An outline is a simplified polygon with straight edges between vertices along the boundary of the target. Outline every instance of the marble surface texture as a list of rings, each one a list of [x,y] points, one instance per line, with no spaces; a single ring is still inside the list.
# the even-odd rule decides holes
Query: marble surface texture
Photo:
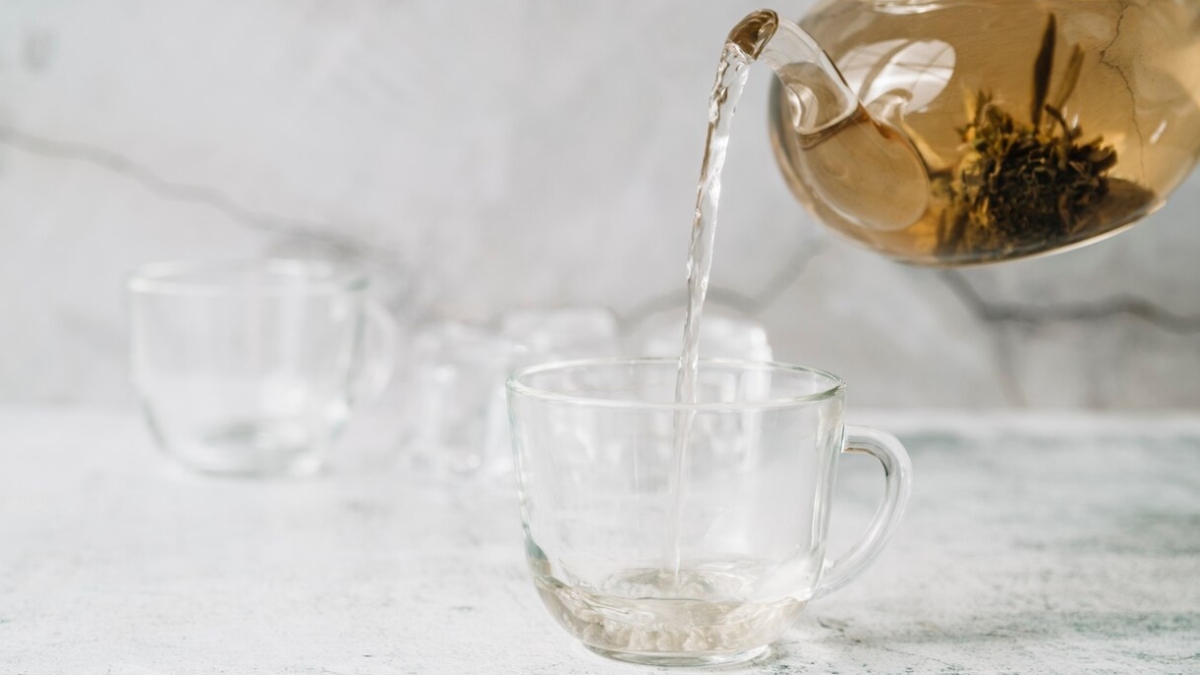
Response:
[[[516,498],[511,483],[443,484],[409,472],[392,446],[381,446],[369,423],[356,426],[327,473],[310,480],[265,482],[207,479],[178,471],[154,451],[144,427],[131,412],[0,407],[0,671],[17,675],[85,674],[142,675],[225,673],[568,675],[667,672],[615,664],[587,652],[555,624],[538,599],[524,562]],[[811,604],[770,657],[734,673],[1176,675],[1200,672],[1200,418],[896,414],[859,418],[897,431],[913,455],[915,490],[900,531],[877,563],[848,588]],[[833,551],[848,545],[869,517],[881,489],[877,465],[864,458],[846,457],[833,507]]]
[[[250,0],[238,2],[111,0],[6,0],[0,11],[0,402],[126,402],[121,279],[132,266],[155,259],[334,254],[361,260],[373,268],[381,294],[410,325],[438,316],[483,322],[511,308],[595,304],[613,307],[629,330],[650,314],[681,310],[686,246],[709,91],[721,39],[732,24],[759,2],[652,0],[634,3],[434,0]],[[1200,227],[1200,176],[1189,181],[1163,210],[1129,233],[1077,252],[1012,265],[952,272],[900,267],[821,232],[787,193],[770,154],[765,121],[767,75],[758,74],[749,87],[731,150],[712,296],[716,307],[763,322],[780,357],[844,374],[856,404],[888,406],[1155,408],[1196,409],[1200,404]],[[778,3],[781,12],[800,16],[811,2]]]

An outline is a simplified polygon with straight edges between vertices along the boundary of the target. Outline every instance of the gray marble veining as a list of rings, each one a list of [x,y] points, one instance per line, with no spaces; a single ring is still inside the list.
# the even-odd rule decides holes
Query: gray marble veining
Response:
[[[313,254],[359,257],[371,266],[394,307],[413,320],[434,316],[483,321],[513,307],[596,303],[611,306],[629,323],[657,309],[678,311],[707,94],[721,39],[729,26],[757,3],[741,0],[709,6],[666,0],[627,5],[457,1],[257,2],[236,3],[53,0],[0,6],[0,276],[0,401],[114,403],[130,398],[123,376],[122,274],[147,259]],[[1193,177],[1151,221],[1106,243],[1052,258],[950,273],[896,266],[818,231],[778,178],[765,133],[766,78],[754,77],[734,132],[714,277],[713,303],[764,322],[780,358],[820,366],[848,377],[855,402],[883,406],[1044,406],[1195,409],[1200,403],[1200,279],[1199,179]],[[798,15],[811,3],[798,1],[778,9]]]

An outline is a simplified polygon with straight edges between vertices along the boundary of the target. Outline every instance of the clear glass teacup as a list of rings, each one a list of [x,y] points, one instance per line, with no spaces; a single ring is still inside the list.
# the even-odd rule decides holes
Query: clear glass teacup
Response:
[[[146,264],[133,272],[126,282],[130,330],[130,374],[151,430],[162,449],[188,467],[209,473],[251,476],[305,475],[317,471],[348,419],[355,404],[378,395],[390,379],[394,367],[395,326],[388,312],[368,295],[368,277],[358,268],[329,262],[293,260],[206,263],[172,262]]]
[[[893,436],[876,430],[843,425],[844,385],[836,376],[806,368],[761,362],[701,361],[696,404],[674,403],[678,359],[583,360],[535,367],[512,376],[507,386],[527,557],[540,596],[556,620],[589,649],[612,658],[653,665],[706,665],[738,662],[758,657],[791,625],[811,599],[837,589],[857,575],[878,554],[897,525],[910,491],[911,469],[906,451]],[[825,554],[831,500],[839,456],[848,451],[877,457],[886,471],[885,492],[878,511],[861,541],[842,557],[830,562]],[[676,457],[675,434],[680,425],[690,425],[688,442]]]

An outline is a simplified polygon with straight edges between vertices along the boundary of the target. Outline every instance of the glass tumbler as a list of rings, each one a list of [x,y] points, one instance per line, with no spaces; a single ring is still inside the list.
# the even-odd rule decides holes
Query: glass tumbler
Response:
[[[901,443],[885,432],[843,425],[844,386],[836,376],[802,367],[750,361],[701,361],[695,405],[674,402],[679,359],[578,361],[534,367],[511,377],[507,384],[527,559],[538,591],[553,617],[588,648],[605,656],[650,665],[708,665],[744,661],[760,655],[794,622],[809,600],[838,588],[856,576],[878,553],[897,525],[910,491],[910,461]],[[881,461],[887,477],[881,505],[861,541],[832,563],[825,554],[831,500],[839,456],[845,452],[867,453]]]
[[[131,378],[152,432],[161,448],[187,466],[207,473],[255,476],[302,475],[316,472],[350,415],[354,403],[382,392],[394,367],[395,325],[386,310],[367,296],[368,278],[360,271],[333,263],[289,260],[239,263],[153,263],[137,269],[127,280]]]
[[[444,478],[493,473],[502,458],[511,467],[511,455],[504,399],[504,384],[518,351],[518,345],[490,330],[453,321],[444,321],[427,325],[417,333],[412,343],[414,356],[412,388],[415,399],[408,409],[412,418],[409,442],[434,474]]]

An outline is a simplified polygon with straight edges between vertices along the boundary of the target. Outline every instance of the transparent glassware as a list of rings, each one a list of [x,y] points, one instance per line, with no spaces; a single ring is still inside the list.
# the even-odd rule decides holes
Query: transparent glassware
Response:
[[[511,448],[504,398],[504,383],[521,353],[521,345],[487,328],[454,321],[439,321],[420,327],[413,342],[413,381],[407,442],[413,450],[418,463],[440,477],[461,477],[502,472],[511,466]]]
[[[386,310],[368,296],[368,277],[359,270],[320,261],[271,260],[259,262],[197,263],[177,262],[148,264],[136,270],[127,280],[131,378],[152,433],[162,449],[185,465],[206,473],[251,476],[304,475],[317,471],[358,402],[378,395],[387,384],[394,366],[395,325]]]
[[[745,317],[725,315],[708,310],[700,326],[700,342],[703,354],[706,358],[731,359],[754,361],[773,361],[773,352],[764,326],[758,322]],[[678,313],[662,313],[649,318],[636,327],[626,338],[626,353],[630,356],[670,357],[679,354],[682,331]]]
[[[534,364],[596,356],[614,356],[619,353],[617,320],[611,311],[601,307],[571,306],[509,310],[500,315],[495,325],[477,325],[451,320],[432,321],[418,328],[413,342],[412,385],[416,400],[409,407],[406,441],[413,450],[416,466],[444,479],[495,478],[512,472],[512,453],[503,382],[515,371]]]
[[[617,318],[612,311],[601,307],[569,306],[552,308],[526,308],[507,311],[500,316],[500,334],[521,346],[520,367],[553,361],[612,356],[619,355],[619,330]]]
[[[770,108],[773,147],[783,175],[797,198],[824,224],[872,250],[907,263],[949,266],[999,261],[1065,250],[1115,234],[1153,212],[1192,171],[1200,150],[1200,3],[1166,0],[829,0],[820,3],[797,25],[764,11],[751,15],[729,36],[776,72]]]
[[[835,590],[855,577],[878,553],[897,525],[910,491],[911,468],[903,447],[888,433],[843,425],[844,387],[836,377],[814,370],[778,364],[740,361],[702,361],[698,375],[699,396],[696,404],[676,404],[674,397],[678,358],[570,362],[534,367],[512,377],[507,384],[527,559],[537,588],[552,616],[588,649],[613,658],[651,665],[707,665],[745,661],[759,655],[791,625],[810,599]],[[844,452],[864,452],[877,458],[886,470],[885,492],[878,511],[862,540],[847,553],[831,562],[826,557],[827,530],[838,458]],[[674,454],[674,438],[681,415],[690,419],[691,433],[679,465]]]

